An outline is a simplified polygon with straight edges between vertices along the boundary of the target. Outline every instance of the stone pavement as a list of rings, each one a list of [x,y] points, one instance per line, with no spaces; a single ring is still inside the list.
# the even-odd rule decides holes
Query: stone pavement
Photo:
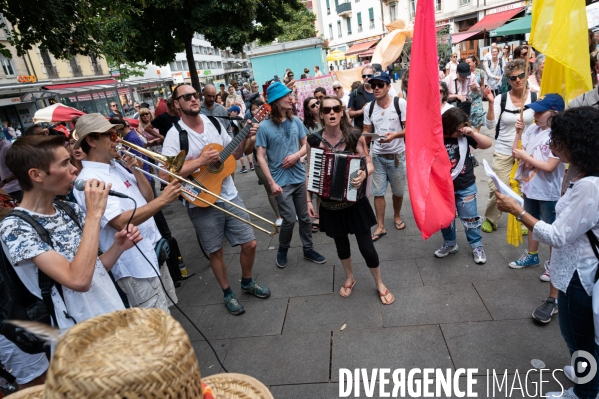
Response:
[[[278,238],[255,231],[258,247],[253,278],[272,289],[272,298],[261,300],[241,293],[240,284],[239,248],[225,244],[224,250],[232,289],[245,307],[246,313],[241,316],[230,316],[222,302],[222,293],[200,248],[184,207],[177,202],[165,209],[171,230],[178,241],[188,270],[196,275],[184,282],[178,291],[179,305],[208,338],[228,370],[252,375],[270,387],[275,398],[337,398],[339,394],[339,369],[374,368],[422,368],[478,368],[478,397],[493,397],[486,389],[486,372],[493,369],[502,374],[507,370],[509,387],[519,376],[523,385],[527,382],[530,395],[534,392],[533,381],[539,381],[538,371],[527,374],[533,359],[542,360],[548,369],[560,369],[570,362],[567,348],[560,334],[557,316],[547,325],[535,324],[530,314],[547,297],[549,285],[539,280],[543,266],[513,271],[507,263],[518,258],[525,247],[515,248],[506,243],[506,215],[501,221],[499,230],[491,234],[482,233],[488,261],[483,265],[475,264],[462,227],[458,227],[459,252],[442,259],[435,258],[433,253],[443,242],[439,232],[425,242],[415,224],[407,191],[401,213],[408,228],[399,232],[394,227],[389,189],[387,195],[386,225],[388,234],[375,244],[380,257],[383,280],[397,300],[390,306],[381,306],[374,282],[353,240],[352,250],[357,283],[350,298],[341,298],[338,293],[345,276],[332,240],[320,232],[313,235],[315,249],[327,257],[327,264],[319,265],[304,260],[296,226],[287,268],[277,269],[275,260]],[[247,208],[273,221],[275,216],[253,171],[243,174],[235,173],[235,182]],[[189,333],[204,376],[220,372],[221,368],[207,344],[176,309],[171,311]],[[476,168],[479,212],[483,216],[488,196],[488,185],[481,166]],[[543,391],[561,389],[553,379],[545,373]],[[492,149],[474,151],[478,160],[492,160]],[[541,244],[541,263],[548,259],[548,247]],[[566,388],[571,386],[560,371],[555,374]],[[517,389],[510,397],[524,397]],[[493,133],[483,128],[483,132],[491,137]],[[496,397],[509,397],[504,391]]]

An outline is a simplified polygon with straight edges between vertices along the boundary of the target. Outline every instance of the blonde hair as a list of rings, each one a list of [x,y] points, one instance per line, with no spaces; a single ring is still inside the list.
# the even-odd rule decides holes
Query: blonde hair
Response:
[[[141,116],[142,113],[149,113],[150,115],[150,121],[154,119],[152,112],[147,108],[140,108],[139,115],[139,130],[143,131],[145,128],[150,122],[146,123],[143,120]]]

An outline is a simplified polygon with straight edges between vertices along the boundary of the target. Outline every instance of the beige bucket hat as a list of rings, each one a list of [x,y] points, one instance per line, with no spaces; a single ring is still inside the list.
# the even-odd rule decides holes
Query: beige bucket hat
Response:
[[[76,128],[76,137],[77,141],[74,147],[76,149],[80,147],[81,143],[89,134],[96,133],[104,133],[113,128],[119,129],[123,128],[123,124],[112,124],[102,115],[98,113],[83,114],[77,121],[75,126]]]

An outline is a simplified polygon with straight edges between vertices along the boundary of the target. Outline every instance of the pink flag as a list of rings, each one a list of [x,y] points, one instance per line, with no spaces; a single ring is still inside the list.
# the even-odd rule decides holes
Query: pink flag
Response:
[[[433,234],[441,229],[450,225],[455,216],[455,206],[453,182],[450,173],[451,165],[443,141],[440,102],[434,5],[432,0],[422,0],[417,3],[415,23],[411,53],[409,82],[411,89],[407,107],[406,126],[406,152],[408,183],[413,213],[418,227],[421,231],[423,239],[427,239]]]

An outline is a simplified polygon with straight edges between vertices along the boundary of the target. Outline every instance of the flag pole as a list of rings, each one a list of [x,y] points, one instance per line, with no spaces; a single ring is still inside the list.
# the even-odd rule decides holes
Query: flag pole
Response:
[[[520,119],[523,119],[523,113],[525,104],[526,96],[527,98],[528,80],[529,74],[530,58],[532,47],[529,43],[528,45],[528,49],[526,61],[525,76],[524,80],[525,82],[525,86],[523,91],[522,98],[520,113]]]

